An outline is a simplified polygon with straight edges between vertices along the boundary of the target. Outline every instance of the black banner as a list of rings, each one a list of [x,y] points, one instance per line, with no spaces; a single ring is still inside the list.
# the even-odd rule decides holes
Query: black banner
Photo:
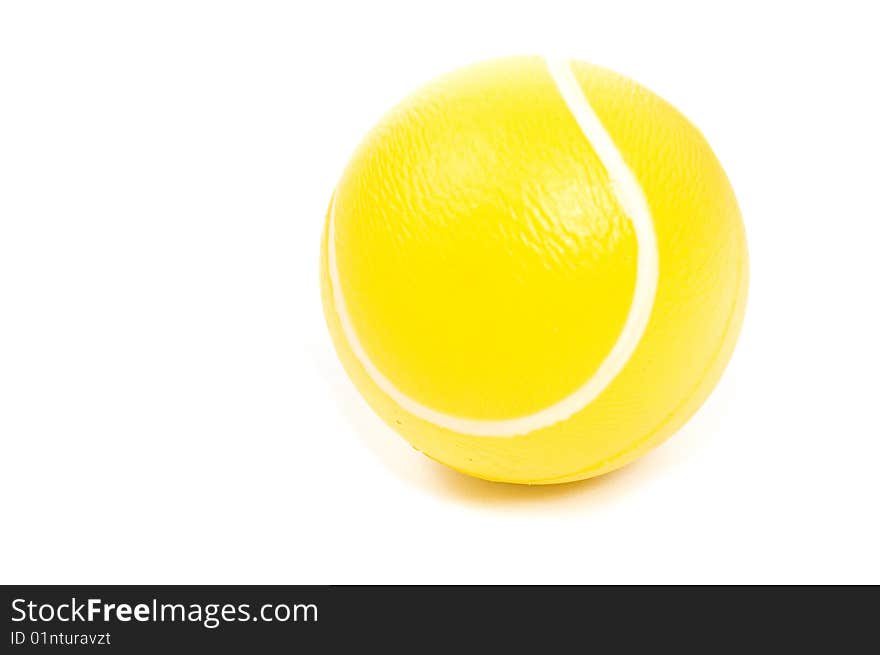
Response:
[[[880,595],[876,588],[622,587],[406,587],[176,586],[26,586],[0,588],[6,627],[0,651],[14,653],[40,650],[135,653],[210,652],[214,649],[241,653],[321,652],[394,646],[414,653],[443,647],[471,653],[478,644],[492,652],[511,644],[523,649],[544,652],[566,647],[582,650],[601,645],[624,651],[648,644],[655,648],[695,648],[705,653],[734,646],[751,650],[786,649],[800,643],[837,652],[876,650]]]

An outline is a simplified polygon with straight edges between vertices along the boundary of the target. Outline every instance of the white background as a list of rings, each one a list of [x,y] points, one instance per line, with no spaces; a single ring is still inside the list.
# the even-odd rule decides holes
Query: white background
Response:
[[[880,582],[878,376],[878,272],[880,145],[876,20],[869,3],[757,3],[599,2],[152,2],[3,2],[0,9],[0,581],[7,583]],[[593,481],[552,488],[511,487],[461,477],[416,453],[372,414],[344,375],[324,326],[318,286],[319,240],[325,209],[337,178],[362,135],[393,103],[438,73],[486,57],[520,53],[565,54],[610,67],[642,82],[681,108],[706,134],[734,183],[744,215],[753,260],[750,303],[738,351],[719,387],[697,416],[671,441],[625,470]]]

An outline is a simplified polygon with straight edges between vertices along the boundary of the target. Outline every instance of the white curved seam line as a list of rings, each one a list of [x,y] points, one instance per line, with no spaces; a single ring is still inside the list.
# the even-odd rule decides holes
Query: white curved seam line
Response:
[[[437,411],[414,400],[402,392],[380,372],[365,351],[357,336],[347,311],[340,283],[335,250],[335,196],[328,222],[328,269],[334,302],[342,331],[355,357],[375,384],[404,410],[420,419],[459,433],[473,436],[506,438],[524,435],[567,419],[587,407],[617,376],[629,360],[646,329],[653,307],[658,278],[658,255],[652,217],[641,187],[588,102],[567,61],[547,61],[548,69],[559,91],[585,137],[591,145],[605,168],[617,199],[633,226],[638,245],[636,282],[631,307],[619,337],[594,374],[580,387],[568,396],[548,407],[529,415],[510,419],[491,420],[464,418]]]

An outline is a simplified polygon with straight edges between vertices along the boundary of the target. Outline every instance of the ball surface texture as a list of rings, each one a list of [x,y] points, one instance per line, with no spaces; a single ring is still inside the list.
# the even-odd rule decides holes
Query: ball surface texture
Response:
[[[490,480],[531,484],[562,483],[599,475],[628,463],[671,435],[695,412],[717,382],[733,350],[743,317],[748,279],[747,247],[739,209],[727,177],[703,136],[670,104],[622,75],[586,63],[515,56],[478,64],[439,78],[409,97],[381,120],[355,152],[332,196],[322,243],[321,282],[326,319],[338,353],[348,373],[373,409],[419,451],[459,471]]]

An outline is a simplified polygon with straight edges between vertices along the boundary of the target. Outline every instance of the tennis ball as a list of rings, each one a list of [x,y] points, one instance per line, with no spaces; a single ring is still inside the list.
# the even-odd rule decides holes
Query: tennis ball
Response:
[[[326,319],[338,353],[350,377],[379,416],[424,454],[461,472],[489,480],[534,484],[561,483],[603,474],[628,463],[671,435],[697,410],[719,378],[731,354],[743,318],[748,276],[746,239],[735,196],[720,165],[701,133],[667,102],[622,75],[585,63],[517,56],[475,65],[435,80],[391,111],[356,150],[332,196],[322,244],[321,278]]]

